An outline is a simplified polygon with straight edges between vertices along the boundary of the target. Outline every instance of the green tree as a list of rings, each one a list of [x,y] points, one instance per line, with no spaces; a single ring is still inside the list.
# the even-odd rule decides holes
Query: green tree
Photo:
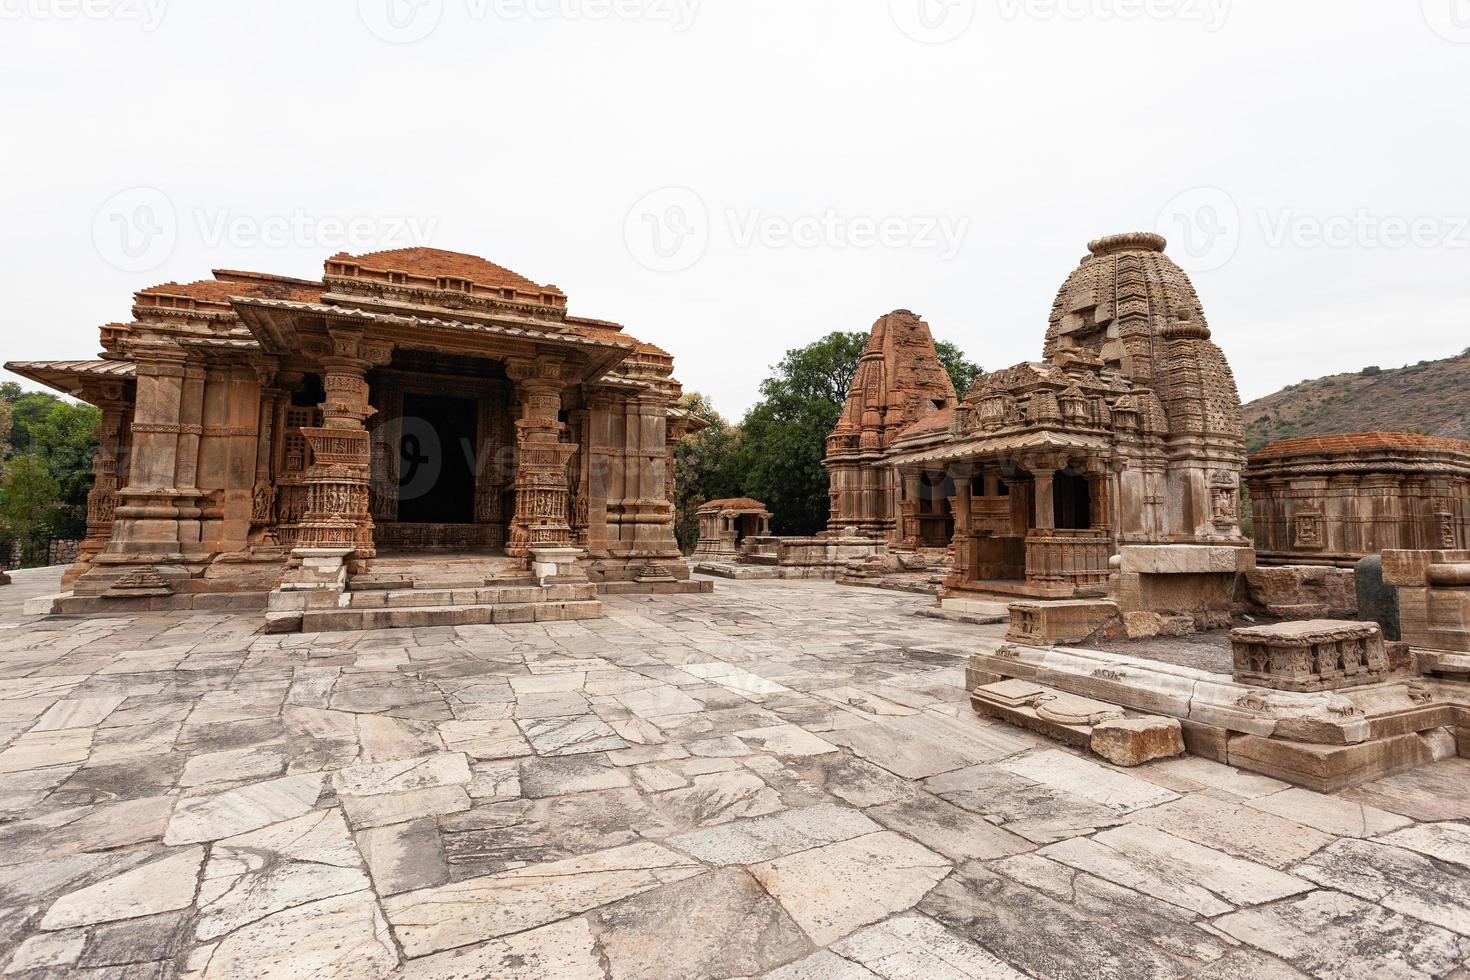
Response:
[[[707,428],[684,437],[675,449],[676,485],[676,536],[684,553],[691,553],[698,542],[699,532],[697,511],[707,501],[740,496],[743,492],[739,469],[740,429],[729,424],[714,408],[707,396],[691,391],[681,399],[681,407],[707,423]]]
[[[44,565],[52,515],[60,489],[45,459],[34,455],[20,455],[10,459],[6,465],[3,483],[0,487],[0,517],[13,540],[20,545],[22,565]]]
[[[963,400],[974,382],[984,372],[981,367],[967,358],[962,350],[949,341],[936,341],[936,351],[939,359],[950,376],[959,399]]]
[[[739,465],[744,492],[763,501],[773,512],[773,531],[779,534],[806,535],[825,529],[829,514],[829,478],[822,464],[826,449],[826,438],[835,426],[870,335],[857,332],[834,332],[805,347],[789,351],[761,387],[761,399],[747,414],[741,426],[744,436]],[[961,398],[982,370],[952,344],[939,340],[935,347]]]
[[[11,505],[8,479],[0,488],[0,536],[20,541],[34,561],[35,542],[46,537],[78,538],[84,535],[86,500],[93,484],[92,459],[97,447],[95,432],[100,422],[100,412],[93,406],[69,402],[48,393],[26,391],[14,382],[0,383],[0,399],[10,420],[9,445],[4,447],[7,460],[30,458],[44,464],[50,481],[38,482],[26,463],[15,490],[26,498]],[[55,487],[54,497],[38,511],[32,495],[45,487]]]
[[[807,535],[825,528],[828,517],[828,477],[821,463],[825,455],[825,441],[837,422],[852,379],[868,339],[862,333],[834,332],[806,347],[789,351],[761,386],[761,399],[747,414],[741,426],[745,436],[739,461],[746,493],[761,500],[773,513],[773,531],[778,534]]]

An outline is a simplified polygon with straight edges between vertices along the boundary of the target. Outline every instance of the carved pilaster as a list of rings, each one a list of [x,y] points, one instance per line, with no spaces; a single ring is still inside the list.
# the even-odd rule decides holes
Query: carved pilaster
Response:
[[[560,421],[562,381],[559,362],[544,360],[532,361],[514,360],[508,364],[508,372],[516,386],[522,414],[516,423],[517,446],[516,505],[507,551],[513,556],[529,557],[532,549],[569,547],[572,542],[569,514],[570,497],[568,463],[581,447],[566,440],[566,426]]]
[[[371,437],[364,422],[375,413],[368,401],[367,369],[372,362],[364,354],[366,346],[360,333],[341,331],[332,333],[333,354],[323,359],[325,400],[322,406],[322,427],[301,429],[311,450],[313,462],[305,481],[307,489],[307,513],[298,530],[296,547],[307,549],[352,549],[356,559],[372,558],[376,554],[373,542],[373,519],[370,511]],[[385,358],[391,351],[379,354],[374,360]]]

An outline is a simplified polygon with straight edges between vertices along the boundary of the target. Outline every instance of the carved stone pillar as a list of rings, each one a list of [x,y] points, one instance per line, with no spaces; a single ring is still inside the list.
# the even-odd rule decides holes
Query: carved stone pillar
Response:
[[[260,375],[261,387],[258,429],[259,433],[256,450],[255,480],[252,495],[251,526],[263,530],[267,546],[275,544],[276,507],[278,492],[273,471],[274,445],[276,437],[276,419],[286,392],[271,386],[274,371],[261,370]]]
[[[332,334],[334,354],[323,359],[326,400],[322,405],[323,421],[321,427],[301,429],[311,449],[313,460],[305,481],[308,493],[307,513],[300,526],[296,550],[345,550],[358,560],[374,557],[373,522],[369,507],[369,489],[371,474],[371,445],[365,421],[375,412],[368,403],[368,384],[365,376],[371,361],[361,356],[362,339],[360,334],[341,332]]]
[[[559,419],[563,386],[560,362],[541,359],[534,361],[515,359],[507,364],[508,374],[516,384],[516,394],[520,404],[520,416],[516,424],[517,443],[516,504],[507,552],[516,557],[529,557],[533,549],[565,549],[572,545],[569,509],[568,464],[580,446],[565,440],[566,427]]]
[[[137,386],[132,427],[133,448],[124,485],[118,491],[113,527],[101,561],[111,564],[143,564],[152,561],[179,561],[185,558],[180,536],[180,512],[192,512],[197,522],[198,490],[187,492],[179,486],[179,448],[182,429],[186,427],[181,420],[185,388],[187,355],[175,346],[152,345],[135,348]]]

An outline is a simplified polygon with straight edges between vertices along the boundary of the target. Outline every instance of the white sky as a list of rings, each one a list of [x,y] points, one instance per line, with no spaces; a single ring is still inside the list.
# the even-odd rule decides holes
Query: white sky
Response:
[[[417,243],[477,253],[569,293],[574,313],[615,320],[676,355],[680,380],[738,418],[781,353],[836,329],[863,330],[889,309],[911,308],[989,369],[1037,357],[1054,293],[1093,236],[1155,227],[1175,240],[1169,251],[1195,274],[1210,320],[1248,399],[1310,376],[1451,355],[1470,345],[1470,124],[1470,0],[334,0],[0,0],[0,360],[94,356],[99,323],[127,319],[133,289],[207,277],[211,267],[255,269],[313,278],[342,243],[335,222],[364,219],[354,252]],[[794,247],[771,235],[829,213],[858,224],[817,247]],[[898,218],[894,243],[869,245],[862,222]],[[964,232],[951,256],[927,232],[934,224]],[[394,25],[428,35],[413,43],[388,43]],[[1332,246],[1304,238],[1320,227],[1344,236]],[[1384,245],[1414,220],[1418,241]],[[655,225],[670,255],[650,248]],[[1187,251],[1180,221],[1195,223]],[[748,238],[752,217],[770,228]]]

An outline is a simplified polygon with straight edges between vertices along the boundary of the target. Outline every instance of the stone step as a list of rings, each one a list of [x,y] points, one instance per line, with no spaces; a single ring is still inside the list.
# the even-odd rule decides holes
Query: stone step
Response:
[[[409,607],[403,608],[308,610],[302,616],[302,633],[433,627],[574,621],[600,618],[603,611],[602,602],[594,600],[563,600],[520,603],[500,603]]]
[[[345,594],[347,609],[394,609],[472,605],[490,605],[532,603],[559,600],[588,600],[597,598],[596,587],[589,583],[541,587],[534,584],[434,590],[418,589],[383,591],[350,592]]]

